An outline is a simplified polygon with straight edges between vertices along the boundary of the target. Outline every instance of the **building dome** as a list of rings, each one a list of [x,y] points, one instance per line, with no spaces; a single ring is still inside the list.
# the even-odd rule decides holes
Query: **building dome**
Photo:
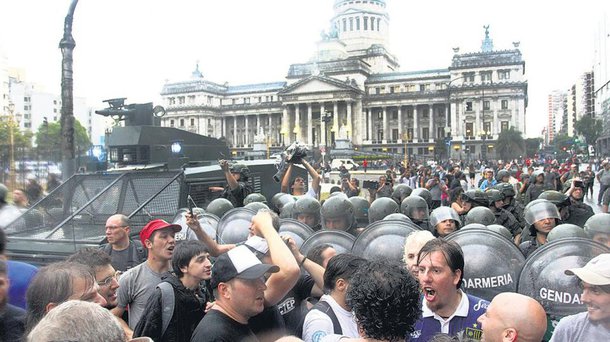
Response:
[[[354,2],[354,0],[335,0],[335,4],[334,5],[335,7],[341,4],[341,3],[345,3]],[[386,2],[385,0],[369,0],[369,2],[373,3],[377,3],[381,4],[385,6]]]

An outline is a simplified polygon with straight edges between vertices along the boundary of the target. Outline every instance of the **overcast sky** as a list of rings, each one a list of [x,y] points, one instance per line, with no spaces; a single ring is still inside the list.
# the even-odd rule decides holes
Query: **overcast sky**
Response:
[[[128,97],[128,103],[159,101],[159,93],[166,80],[175,81],[188,79],[198,60],[204,77],[218,83],[242,84],[284,81],[290,64],[306,62],[312,57],[321,31],[328,28],[335,0],[80,0],[75,13],[73,35],[77,44],[74,53],[74,95],[86,97],[93,108],[105,107],[101,100],[116,97]],[[610,11],[610,0],[551,1],[520,0],[506,1],[469,1],[441,0],[433,1],[387,0],[390,19],[390,50],[399,60],[402,72],[449,67],[454,47],[460,47],[460,52],[478,52],[484,33],[483,25],[490,25],[490,34],[496,49],[512,49],[512,42],[518,41],[525,61],[529,95],[527,114],[527,136],[538,136],[546,120],[548,95],[553,89],[568,89],[583,72],[592,69],[594,38],[599,20]],[[0,0],[0,49],[7,57],[11,66],[25,68],[27,81],[43,85],[48,91],[59,93],[61,77],[61,55],[58,45],[63,33],[63,22],[71,0]]]

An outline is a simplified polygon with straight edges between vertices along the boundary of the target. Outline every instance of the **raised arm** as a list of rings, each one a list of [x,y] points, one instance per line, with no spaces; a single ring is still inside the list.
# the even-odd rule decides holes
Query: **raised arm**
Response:
[[[319,174],[316,171],[306,160],[302,160],[303,165],[307,170],[309,174],[312,178],[312,187],[318,196],[319,198],[320,193],[321,185],[320,187],[321,178]]]
[[[290,194],[290,180],[293,164],[289,163],[281,183],[281,192]]]
[[[237,245],[231,244],[219,244],[204,232],[202,228],[198,219],[194,217],[189,213],[185,214],[187,227],[188,226],[196,235],[198,239],[206,245],[209,250],[210,255],[215,257],[228,251],[234,248]]]
[[[276,304],[293,288],[297,281],[300,274],[300,269],[292,253],[273,226],[271,213],[260,210],[252,220],[252,228],[256,234],[263,237],[267,242],[272,264],[276,265],[280,268],[279,272],[272,274],[266,281],[267,288],[265,291],[265,306],[271,306]]]

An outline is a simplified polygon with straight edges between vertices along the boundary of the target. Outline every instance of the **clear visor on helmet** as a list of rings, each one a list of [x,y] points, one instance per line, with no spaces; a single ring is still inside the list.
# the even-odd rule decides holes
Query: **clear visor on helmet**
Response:
[[[407,205],[405,209],[404,214],[413,220],[418,221],[423,221],[429,219],[428,207],[426,202],[422,200],[422,201]]]
[[[529,207],[524,214],[526,222],[530,225],[541,220],[549,218],[560,219],[560,215],[558,211],[556,206],[552,203],[548,201],[544,201],[535,204]]]

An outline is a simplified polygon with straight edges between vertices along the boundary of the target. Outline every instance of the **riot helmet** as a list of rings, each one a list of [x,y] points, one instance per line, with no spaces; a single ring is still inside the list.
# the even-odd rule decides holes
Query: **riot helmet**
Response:
[[[257,212],[262,209],[269,209],[269,208],[265,203],[256,201],[255,202],[251,202],[245,205],[244,208],[247,208],[255,211],[256,212]]]
[[[288,194],[280,192],[274,195],[271,200],[271,209],[275,211],[275,212],[279,214],[286,203],[291,203],[289,202],[294,201],[294,197]]]
[[[243,202],[245,206],[246,205],[253,202],[260,202],[266,204],[267,204],[267,200],[266,200],[265,196],[259,193],[251,193],[245,197]]]
[[[495,223],[495,216],[493,212],[489,208],[485,207],[475,207],[470,210],[466,215],[465,220],[466,225],[473,223],[478,223],[487,226]]]
[[[293,218],[305,224],[313,229],[319,229],[320,223],[320,213],[321,205],[316,199],[309,196],[303,196],[296,201],[292,211],[292,218]]]
[[[514,197],[516,194],[515,190],[513,185],[509,183],[499,183],[494,186],[494,188],[500,191],[504,194],[505,198],[510,197]]]
[[[460,230],[477,229],[484,229],[488,228],[484,225],[479,223],[472,223],[468,224],[465,224]]]
[[[235,163],[230,166],[230,172],[233,173],[239,173],[240,175],[240,181],[247,181],[250,176],[250,171],[248,167],[244,164],[240,163]]]
[[[513,241],[513,236],[511,232],[505,227],[501,225],[497,224],[493,224],[487,226],[488,229],[497,233],[507,238],[508,240]]]
[[[410,218],[405,215],[401,213],[393,213],[384,217],[383,220],[396,220],[401,221],[412,222]]]
[[[293,216],[293,208],[296,202],[294,201],[290,201],[286,203],[285,203],[280,212],[279,217],[282,218],[292,218]]]
[[[532,225],[536,222],[546,219],[551,218],[556,219],[560,219],[560,215],[555,205],[549,201],[544,199],[539,199],[537,203],[531,202],[525,207],[524,212],[524,217],[528,225]]]
[[[351,228],[354,220],[354,207],[348,199],[341,196],[332,196],[325,200],[321,208],[322,227],[325,229],[339,230],[346,231]]]
[[[413,192],[412,188],[405,184],[400,183],[394,186],[393,192],[391,197],[396,203],[400,205],[404,199],[405,198],[409,196]]]
[[[436,235],[443,237],[459,229],[461,225],[458,213],[451,207],[442,206],[433,210],[430,216],[430,225],[434,230]],[[448,222],[443,222],[451,219],[454,223]]]
[[[547,190],[543,192],[538,196],[538,199],[544,199],[551,202],[552,203],[559,209],[560,209],[569,205],[570,203],[569,197],[565,194],[561,192],[553,190]]]
[[[499,170],[496,175],[495,177],[497,182],[501,182],[506,183],[510,177],[510,175],[509,171],[505,170]],[[504,178],[507,178],[505,181]]]
[[[401,205],[401,212],[410,218],[414,222],[418,223],[420,222],[427,221],[429,217],[429,207],[425,199],[419,196],[411,194],[412,195],[404,199]]]
[[[495,203],[498,201],[502,201],[502,208],[504,205],[504,199],[505,197],[503,193],[496,189],[492,188],[488,190],[485,193],[488,199],[488,206],[491,207],[496,207]]]
[[[222,218],[225,213],[234,208],[233,204],[228,200],[224,198],[219,198],[212,200],[208,205],[205,212],[215,215],[220,218]]]
[[[609,247],[610,247],[610,214],[606,213],[599,213],[590,217],[586,222],[584,226],[584,230],[588,235],[592,239]]]
[[[399,207],[397,203],[393,199],[386,197],[381,197],[374,200],[370,206],[368,215],[369,217],[369,223],[373,223],[373,222],[381,220],[390,214],[394,213],[398,213]]]
[[[462,194],[462,200],[466,202],[471,203],[472,207],[483,206],[487,207],[488,205],[488,201],[487,197],[483,191],[479,189],[472,189],[467,191]]]
[[[354,196],[347,199],[352,203],[354,210],[354,216],[357,223],[359,227],[364,227],[369,224],[368,216],[368,212],[370,204],[365,198],[358,196]]]
[[[414,189],[409,197],[416,196],[423,198],[426,202],[428,206],[429,209],[432,203],[432,196],[429,190],[425,188],[417,188],[415,189]]]
[[[544,180],[545,175],[544,170],[537,170],[532,173],[532,175],[533,181],[530,180],[530,183],[535,184],[537,183],[538,179],[539,176],[543,176],[543,182]]]
[[[573,224],[566,223],[555,226],[548,234],[547,237],[547,242],[550,242],[566,238],[576,238],[574,237],[588,238],[587,233],[580,227]]]

